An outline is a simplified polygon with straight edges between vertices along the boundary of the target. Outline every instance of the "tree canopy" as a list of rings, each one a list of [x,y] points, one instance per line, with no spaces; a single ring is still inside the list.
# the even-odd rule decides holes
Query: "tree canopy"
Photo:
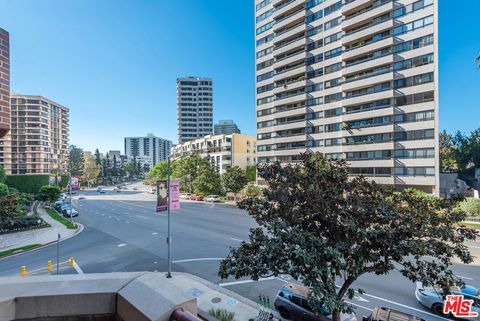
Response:
[[[42,201],[51,202],[55,201],[60,196],[61,192],[60,187],[56,186],[45,185],[40,188],[38,195],[38,198]]]
[[[4,168],[1,164],[0,166],[0,183],[6,183],[6,176]]]
[[[441,172],[455,172],[458,170],[458,166],[456,156],[456,147],[455,142],[451,134],[448,134],[445,129],[439,135],[440,160],[440,168]]]
[[[163,180],[167,179],[168,173],[168,162],[169,161],[165,160],[155,164],[150,170],[146,177],[146,180],[149,185],[154,186],[158,180]]]
[[[242,242],[239,248],[232,249],[220,265],[219,275],[223,278],[230,276],[237,278],[250,276],[254,279],[287,273],[310,289],[308,300],[315,312],[320,313],[326,309],[332,312],[333,321],[340,321],[340,312],[352,312],[352,307],[344,299],[354,297],[353,282],[364,273],[387,274],[395,268],[410,281],[419,281],[427,285],[436,285],[446,289],[459,281],[449,268],[453,257],[457,255],[463,263],[471,263],[472,257],[463,241],[475,239],[477,231],[457,224],[465,218],[465,214],[448,200],[427,198],[410,191],[396,192],[360,177],[350,177],[346,161],[326,159],[322,154],[304,155],[301,163],[282,166],[277,163],[258,166],[258,174],[268,183],[261,197],[246,198],[239,203],[239,207],[246,210],[258,223],[258,227],[250,229],[249,242]]]
[[[221,176],[223,186],[226,192],[231,192],[236,194],[242,190],[248,182],[245,172],[246,171],[237,166],[233,166],[226,169],[225,173]]]
[[[208,162],[200,168],[198,174],[193,181],[194,192],[199,195],[204,195],[221,194],[221,179],[214,166]]]
[[[69,166],[70,172],[72,176],[82,176],[83,172],[84,160],[83,150],[82,149],[75,146],[76,145],[71,145],[69,148]]]
[[[460,204],[460,208],[470,216],[480,216],[480,199],[478,198],[470,197],[466,197]]]
[[[84,160],[84,167],[82,179],[83,180],[87,182],[95,181],[98,177],[100,174],[100,168],[97,164],[95,159],[94,156],[90,155],[85,155]]]

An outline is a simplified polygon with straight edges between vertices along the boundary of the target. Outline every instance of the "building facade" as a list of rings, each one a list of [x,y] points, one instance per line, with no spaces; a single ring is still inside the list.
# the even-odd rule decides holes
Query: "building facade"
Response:
[[[147,134],[147,137],[128,137],[124,138],[125,154],[129,160],[135,158],[139,160],[144,164],[152,166],[161,161],[167,159],[170,155],[170,151],[172,146],[172,142],[155,136],[152,134]]]
[[[10,148],[10,158],[5,160],[3,164],[8,174],[43,174],[58,170],[66,171],[67,169],[69,138],[69,109],[53,101],[41,96],[31,95],[26,95],[11,93],[11,129],[9,134],[0,140]]]
[[[254,135],[240,134],[235,133],[228,135],[209,135],[181,144],[175,145],[172,149],[172,160],[178,159],[187,156],[199,156],[203,158],[208,158],[214,165],[219,174],[223,174],[227,168],[234,166],[244,167],[256,165],[256,139]]]
[[[241,132],[237,125],[232,121],[234,120],[219,120],[219,122],[218,123],[214,125],[214,133],[215,135],[222,134],[231,134],[236,133],[240,134]]]
[[[256,30],[257,136],[258,162],[297,162],[301,153],[319,151],[331,158],[342,158],[348,161],[352,175],[364,175],[382,184],[392,185],[396,188],[414,187],[437,195],[439,191],[438,120],[437,0],[360,0],[350,1],[328,0],[255,0]]]
[[[0,28],[0,138],[4,137],[8,132],[10,128],[10,61],[9,38],[9,33],[3,29]]]
[[[200,138],[213,133],[213,106],[212,79],[208,78],[191,77],[177,78],[177,110],[178,132],[178,140],[179,144],[198,138]]]

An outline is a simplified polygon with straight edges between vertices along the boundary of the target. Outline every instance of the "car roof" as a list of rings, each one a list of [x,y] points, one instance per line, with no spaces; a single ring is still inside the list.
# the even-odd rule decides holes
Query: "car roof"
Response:
[[[373,312],[372,311],[372,316],[374,320],[385,321],[426,321],[414,315],[409,314],[396,310],[383,307],[379,307],[381,308],[375,308]]]
[[[292,292],[293,293],[301,296],[305,298],[309,295],[307,294],[311,291],[306,287],[301,285],[289,283],[287,283],[282,287],[282,291]]]

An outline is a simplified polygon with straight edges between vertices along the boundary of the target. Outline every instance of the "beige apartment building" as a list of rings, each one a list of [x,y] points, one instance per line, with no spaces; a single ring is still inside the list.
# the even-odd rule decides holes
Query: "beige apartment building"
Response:
[[[173,160],[188,156],[199,156],[203,158],[208,158],[216,168],[219,174],[223,174],[227,168],[234,166],[245,168],[256,164],[256,140],[255,135],[239,134],[235,134],[210,135],[180,144],[173,146],[171,150],[171,159]]]
[[[55,102],[41,96],[31,95],[26,95],[11,93],[11,129],[9,134],[3,140],[11,149],[11,158],[7,160],[3,164],[7,172],[13,174],[36,174],[49,173],[54,170],[62,169],[67,170],[69,131],[69,109]]]
[[[320,151],[329,157],[348,161],[352,175],[364,175],[382,184],[392,185],[399,189],[413,187],[435,194],[439,193],[438,112],[437,0],[255,0],[256,31],[257,149],[258,162],[297,162],[301,153]]]

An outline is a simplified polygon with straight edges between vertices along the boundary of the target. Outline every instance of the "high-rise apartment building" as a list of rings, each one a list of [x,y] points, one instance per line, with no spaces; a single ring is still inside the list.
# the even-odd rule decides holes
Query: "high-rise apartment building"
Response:
[[[178,141],[180,144],[197,138],[200,138],[213,133],[213,106],[212,79],[208,78],[191,77],[177,78],[177,110],[178,132]]]
[[[152,166],[161,161],[167,159],[170,155],[170,151],[172,146],[172,142],[155,136],[152,134],[147,134],[147,137],[128,137],[124,138],[125,151],[125,155],[130,159],[136,158],[140,160],[144,163]]]
[[[398,188],[413,187],[438,195],[439,184],[438,151],[437,135],[438,131],[437,0],[255,0],[256,31],[257,149],[259,162],[297,162],[301,152],[319,151],[332,158],[342,158],[348,161],[352,175],[365,175],[382,184],[392,185]]]
[[[237,125],[231,120],[219,120],[217,124],[214,124],[214,133],[215,135],[220,134],[231,134],[236,133],[240,134],[241,132]]]
[[[67,170],[69,134],[69,109],[42,96],[30,95],[26,95],[11,93],[11,129],[9,134],[5,138],[0,140],[10,147],[11,155],[11,159],[5,159],[3,164],[7,172],[13,174],[34,174],[49,173],[55,170]]]
[[[3,29],[0,28],[0,165],[4,166],[6,172],[10,174],[11,153],[9,137],[10,123],[10,62],[9,39],[9,33]]]
[[[3,29],[0,28],[0,138],[4,137],[8,132],[10,128],[10,62],[9,39],[9,33]]]

